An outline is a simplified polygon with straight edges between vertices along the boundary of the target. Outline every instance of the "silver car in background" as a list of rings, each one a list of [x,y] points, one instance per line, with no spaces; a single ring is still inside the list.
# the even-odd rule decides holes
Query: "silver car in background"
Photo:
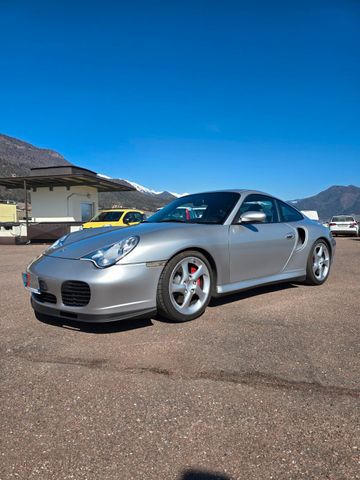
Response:
[[[109,227],[72,233],[60,239],[29,265],[23,276],[24,285],[32,292],[31,301],[37,317],[46,316],[92,322],[103,322],[158,313],[174,321],[192,320],[203,313],[212,297],[271,283],[295,281],[304,281],[312,285],[322,285],[328,278],[335,248],[335,242],[327,228],[305,217],[295,208],[280,200],[261,192],[246,190],[234,190],[194,194],[179,198],[156,213],[145,222],[136,226],[121,229]]]

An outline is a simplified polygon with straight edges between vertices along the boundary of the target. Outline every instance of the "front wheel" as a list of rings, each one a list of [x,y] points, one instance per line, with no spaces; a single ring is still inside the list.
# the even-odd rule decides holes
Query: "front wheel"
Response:
[[[192,320],[200,316],[205,310],[210,300],[213,282],[213,276],[211,267],[206,257],[198,251],[186,251],[177,255],[170,260],[165,267],[161,275],[158,286],[157,295],[157,306],[159,314],[164,317],[177,322],[182,322]]]
[[[306,283],[310,285],[320,285],[324,283],[327,279],[330,271],[331,261],[331,256],[330,252],[329,247],[326,242],[322,240],[317,240],[313,246],[308,258],[307,265],[307,270]]]

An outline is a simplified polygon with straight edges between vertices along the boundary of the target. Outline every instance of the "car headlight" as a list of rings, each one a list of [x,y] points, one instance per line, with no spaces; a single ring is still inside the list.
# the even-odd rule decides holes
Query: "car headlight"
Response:
[[[69,235],[68,233],[57,240],[50,246],[46,249],[44,253],[50,253],[55,250],[63,246],[65,242]]]
[[[139,241],[139,236],[133,236],[118,242],[92,252],[81,258],[81,260],[89,260],[93,262],[97,267],[101,268],[105,268],[115,264],[129,253],[135,248]]]

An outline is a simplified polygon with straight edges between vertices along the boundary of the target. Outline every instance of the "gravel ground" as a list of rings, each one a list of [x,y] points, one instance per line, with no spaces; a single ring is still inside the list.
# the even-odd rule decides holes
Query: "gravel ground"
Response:
[[[277,479],[360,479],[360,239],[339,238],[336,259],[329,281],[321,287],[286,285],[263,288],[214,301],[201,318],[187,324],[175,324],[153,319],[94,326],[71,324],[41,323],[34,317],[27,292],[22,288],[20,274],[26,264],[45,247],[38,245],[0,247],[0,297],[2,334],[1,351],[1,454],[0,479],[86,479],[90,480],[171,479],[182,480]]]

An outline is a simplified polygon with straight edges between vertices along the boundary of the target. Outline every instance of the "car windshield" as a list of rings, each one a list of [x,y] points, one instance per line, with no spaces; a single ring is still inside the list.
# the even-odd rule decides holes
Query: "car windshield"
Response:
[[[332,222],[354,222],[354,218],[351,216],[336,216],[332,218]]]
[[[240,193],[230,192],[210,192],[212,193],[196,194],[178,198],[147,219],[147,222],[153,223],[172,222],[188,223],[211,224],[222,224],[226,219],[236,204],[240,197]]]
[[[103,211],[105,212],[101,212],[91,219],[90,222],[101,222],[110,221],[112,222],[117,221],[120,219],[124,212],[122,211]]]

